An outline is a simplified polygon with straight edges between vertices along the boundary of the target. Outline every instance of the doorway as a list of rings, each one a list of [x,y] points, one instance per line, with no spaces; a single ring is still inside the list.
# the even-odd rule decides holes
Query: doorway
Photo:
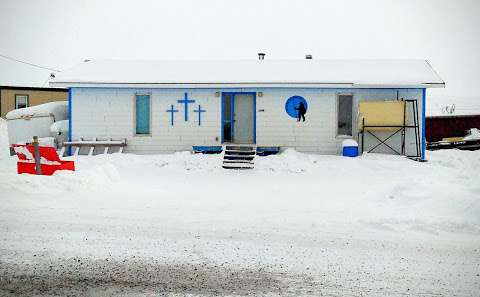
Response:
[[[256,122],[255,106],[256,104],[256,92],[222,92],[222,143],[254,144],[256,140]]]

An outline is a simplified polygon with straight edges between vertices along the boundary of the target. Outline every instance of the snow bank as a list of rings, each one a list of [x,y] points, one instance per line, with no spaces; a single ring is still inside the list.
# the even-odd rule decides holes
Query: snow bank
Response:
[[[480,140],[480,129],[474,128],[472,128],[469,130],[469,134],[465,137],[464,136],[463,140]]]
[[[312,210],[325,212],[321,219],[330,222],[347,220],[390,230],[427,230],[438,233],[447,232],[471,233],[480,234],[480,195],[478,191],[478,169],[480,165],[480,152],[468,152],[455,150],[428,152],[429,163],[415,162],[402,157],[378,154],[366,154],[357,158],[345,158],[338,156],[304,154],[288,148],[280,154],[256,158],[254,170],[248,171],[229,171],[221,168],[221,156],[196,154],[186,152],[164,155],[151,155],[114,154],[93,156],[76,156],[76,172],[59,172],[48,178],[16,175],[14,164],[6,162],[0,163],[0,174],[4,174],[0,189],[8,183],[8,189],[2,192],[15,195],[21,192],[34,192],[40,187],[44,193],[55,193],[67,191],[69,195],[79,196],[90,195],[90,189],[109,189],[109,195],[103,198],[107,204],[110,195],[117,196],[133,195],[148,204],[158,190],[162,197],[177,197],[194,204],[190,197],[199,197],[198,203],[214,203],[227,197],[230,204],[280,203],[293,211],[297,209],[300,216],[292,214],[292,219],[302,221],[301,215],[306,205]]]
[[[6,119],[9,120],[38,117],[49,116],[53,115],[55,121],[64,120],[68,118],[68,101],[56,101],[29,107],[25,108],[16,109],[11,111],[6,114]]]

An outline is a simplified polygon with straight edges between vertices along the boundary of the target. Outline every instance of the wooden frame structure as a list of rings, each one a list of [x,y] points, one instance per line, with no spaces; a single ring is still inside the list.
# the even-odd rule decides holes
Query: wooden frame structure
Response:
[[[362,128],[359,127],[358,135],[358,139],[361,139],[361,152],[363,153],[365,149],[365,132],[376,139],[378,143],[372,148],[367,151],[368,153],[372,152],[379,147],[383,145],[398,155],[404,155],[407,157],[416,159],[421,158],[421,146],[418,110],[418,104],[417,100],[401,100],[405,103],[403,106],[403,122],[401,125],[397,125],[386,123],[385,124],[365,125],[365,117],[362,118]],[[415,134],[416,154],[414,155],[406,155],[405,144],[407,129],[413,129]],[[397,134],[401,132],[401,149],[398,151],[386,142]],[[411,104],[413,115],[413,124],[411,125],[407,124],[407,103]],[[388,131],[393,131],[385,138],[381,138],[372,131],[379,131],[383,132]]]

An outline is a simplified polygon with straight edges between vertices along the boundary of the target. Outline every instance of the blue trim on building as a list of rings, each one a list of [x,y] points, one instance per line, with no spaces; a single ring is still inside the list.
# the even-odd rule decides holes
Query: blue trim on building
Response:
[[[422,144],[421,151],[421,159],[424,160],[425,160],[426,156],[425,157],[426,141],[426,90],[424,87],[422,90],[422,139],[421,146]]]
[[[253,143],[256,144],[256,97],[257,93],[256,92],[252,92],[253,96],[253,118]]]
[[[223,149],[222,146],[192,146],[194,152],[205,153],[221,153]]]
[[[234,142],[234,132],[235,128],[234,121],[234,114],[235,98],[234,93],[229,93],[231,94],[230,112],[230,119],[231,135],[231,141]]]
[[[74,89],[70,88],[68,90],[68,120],[69,118],[68,125],[69,128],[68,133],[68,141],[72,141],[72,96],[73,90]],[[71,153],[71,146],[68,146],[67,151],[67,155],[69,156],[73,155]]]
[[[223,121],[223,115],[224,105],[224,101],[223,92],[220,97],[220,123],[221,135],[220,140],[222,144],[224,141]]]
[[[276,147],[257,147],[256,152],[257,155],[262,156],[266,156],[276,154],[280,151],[280,147],[274,146]]]
[[[231,132],[231,136],[233,139],[234,131],[234,117],[235,95],[242,94],[252,95],[253,97],[253,132],[252,130],[253,142],[255,145],[256,141],[256,92],[222,92],[221,95],[221,142],[224,143],[224,137],[223,124],[224,122],[223,111],[225,107],[224,96],[228,94],[231,94],[230,115]],[[236,140],[232,139],[232,140],[233,142]]]

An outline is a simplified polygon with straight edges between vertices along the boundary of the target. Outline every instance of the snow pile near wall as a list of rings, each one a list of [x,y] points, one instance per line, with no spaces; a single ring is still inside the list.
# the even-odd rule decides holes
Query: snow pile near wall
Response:
[[[68,133],[69,127],[69,121],[67,120],[60,120],[62,121],[57,121],[50,126],[50,131],[55,134],[61,133],[64,134]]]
[[[475,128],[471,128],[468,135],[467,136],[462,139],[464,140],[480,140],[480,129]]]
[[[68,118],[68,101],[56,101],[29,107],[25,108],[16,109],[11,111],[6,114],[6,119],[11,120],[25,118],[48,116],[53,115],[56,122],[57,121],[64,120]]]
[[[480,234],[480,195],[478,191],[478,169],[480,165],[480,152],[467,152],[454,150],[429,152],[427,163],[419,163],[398,156],[369,154],[356,158],[315,155],[299,153],[291,148],[280,154],[266,157],[257,157],[255,169],[250,171],[230,171],[222,169],[220,155],[207,155],[184,152],[166,155],[140,155],[122,154],[100,155],[92,157],[79,156],[75,159],[77,172],[59,172],[52,177],[20,176],[15,174],[14,157],[0,163],[1,187],[7,186],[6,194],[16,195],[21,192],[32,193],[36,192],[57,194],[63,192],[73,195],[87,195],[92,190],[107,191],[106,202],[110,195],[135,195],[139,201],[150,201],[153,192],[162,191],[162,197],[177,197],[187,201],[196,196],[207,205],[225,197],[230,201],[237,199],[243,203],[280,203],[292,211],[300,206],[299,214],[307,202],[312,211],[324,212],[320,219],[327,222],[356,222],[375,229],[402,231],[425,230],[433,234],[444,232],[455,232]]]
[[[77,172],[59,172],[52,177],[16,176],[13,167],[1,169],[3,185],[9,184],[7,193],[29,192],[56,193],[66,191],[71,195],[88,195],[90,189],[108,192],[107,201],[109,195],[135,195],[141,201],[150,201],[153,191],[161,191],[163,197],[177,197],[187,201],[196,196],[207,205],[225,197],[230,201],[237,199],[247,205],[262,198],[262,203],[280,203],[292,211],[298,207],[302,213],[307,200],[312,210],[324,212],[320,219],[327,222],[356,222],[374,229],[396,231],[428,230],[432,235],[443,232],[480,233],[480,196],[478,192],[478,169],[480,165],[480,152],[466,152],[454,150],[429,153],[429,163],[419,163],[397,156],[369,154],[356,158],[315,155],[299,153],[290,148],[280,154],[266,157],[257,157],[255,169],[250,171],[230,171],[222,169],[220,155],[206,155],[183,152],[166,155],[140,155],[122,154],[100,155],[93,157],[79,156],[75,159]]]

